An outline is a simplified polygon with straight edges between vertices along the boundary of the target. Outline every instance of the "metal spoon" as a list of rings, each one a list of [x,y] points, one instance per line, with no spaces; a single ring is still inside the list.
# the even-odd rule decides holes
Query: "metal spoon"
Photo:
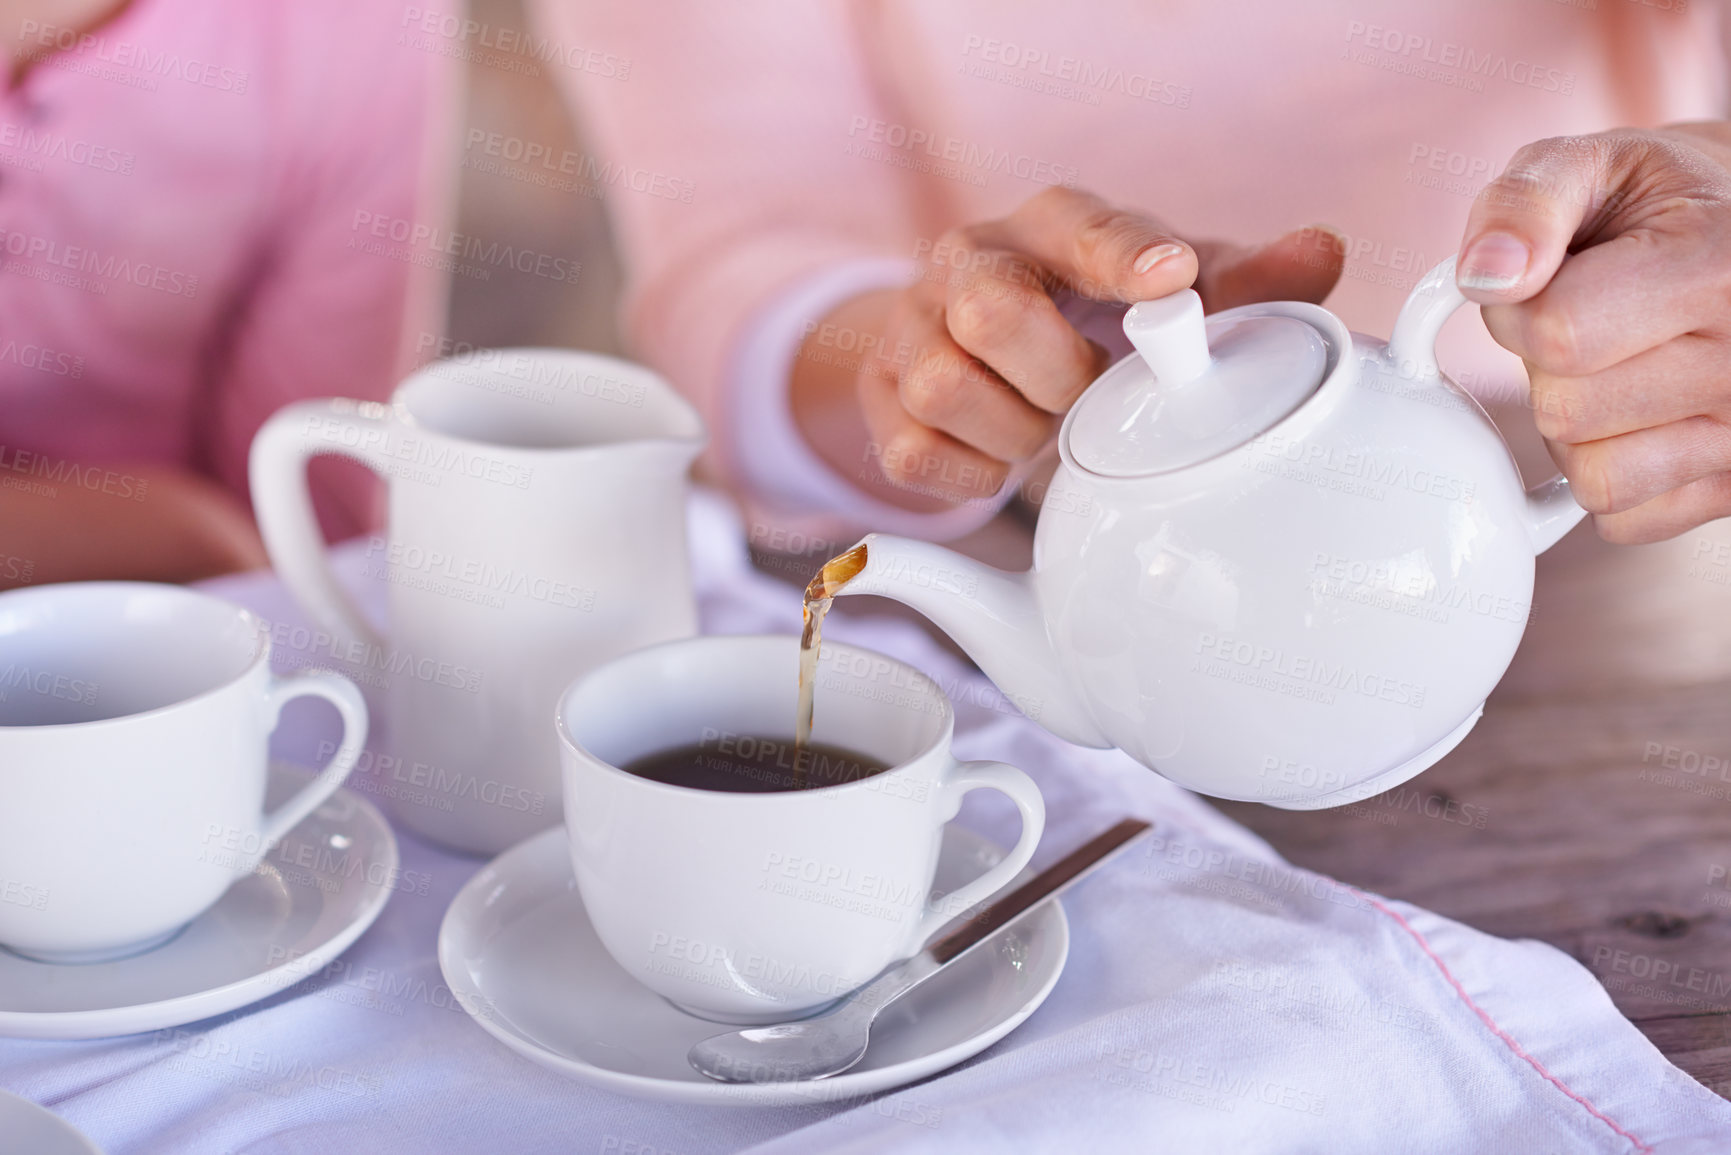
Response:
[[[821,1079],[850,1069],[866,1054],[872,1022],[883,1009],[1081,878],[1152,826],[1148,822],[1126,818],[1015,889],[952,933],[932,941],[919,954],[891,965],[880,975],[819,1015],[793,1022],[756,1027],[719,1034],[694,1045],[687,1059],[698,1072],[716,1081],[732,1083],[763,1083]]]

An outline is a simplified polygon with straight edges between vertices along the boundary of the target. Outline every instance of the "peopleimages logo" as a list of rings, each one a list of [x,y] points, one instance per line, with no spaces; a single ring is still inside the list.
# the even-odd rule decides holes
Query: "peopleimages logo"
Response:
[[[1049,51],[973,34],[966,36],[961,54],[966,59],[960,73],[1091,105],[1101,104],[1101,93],[1113,93],[1136,100],[1188,110],[1192,97],[1192,88],[1141,72],[1066,55],[1053,56]]]
[[[21,368],[73,379],[82,378],[85,364],[83,356],[69,354],[29,342],[21,343],[11,338],[0,342],[0,363],[9,363]]]
[[[189,298],[196,297],[199,283],[197,275],[171,269],[149,262],[99,252],[87,247],[66,244],[49,237],[12,230],[0,229],[0,252],[22,260],[8,263],[8,271],[28,272],[33,262],[44,271],[63,270],[75,276],[63,283],[105,296],[110,282],[125,284]],[[79,274],[97,279],[87,281]]]
[[[1713,781],[1731,784],[1731,756],[1712,754],[1655,741],[1647,741],[1642,756],[1642,767],[1637,776],[1637,781],[1646,782],[1720,801],[1731,799],[1731,785],[1714,785]]]
[[[444,811],[453,811],[452,799],[465,799],[521,813],[542,814],[548,800],[543,793],[512,784],[395,755],[369,751],[362,752],[346,788],[413,802]],[[318,747],[318,756],[323,759],[335,752],[335,744],[323,740]]]
[[[872,159],[882,159],[870,146],[884,146],[902,153],[921,154],[935,162],[946,162],[977,174],[999,173],[1045,185],[1076,186],[1079,170],[1074,166],[983,145],[952,136],[936,134],[929,130],[862,115],[851,117],[848,135],[857,143],[849,146],[849,153]]]
[[[314,1088],[355,1098],[377,1098],[383,1086],[381,1075],[357,1072],[327,1064],[315,1066],[311,1061],[272,1054],[259,1048],[216,1036],[216,1032],[196,1033],[177,1027],[156,1030],[152,1035],[153,1059],[157,1069],[204,1077],[252,1091],[287,1099],[300,1091]]]
[[[783,998],[790,991],[811,991],[823,996],[848,993],[871,977],[853,976],[812,968],[807,962],[788,962],[769,954],[743,951],[731,946],[657,930],[652,932],[647,957],[642,962],[642,970],[724,990],[744,990]]]
[[[34,576],[35,562],[31,559],[22,558],[12,555],[0,554],[0,581],[22,585],[31,583]]]
[[[1314,1023],[1323,1014],[1341,1024],[1373,1022],[1421,1033],[1436,1033],[1439,1024],[1428,1012],[1394,1001],[1387,996],[1375,996],[1355,985],[1330,986],[1313,978],[1305,967],[1290,968],[1249,959],[1218,959],[1208,977],[1225,986],[1244,992],[1244,1000],[1259,1004],[1267,1012],[1295,1011]]]
[[[12,662],[0,670],[0,702],[8,701],[14,692],[24,692],[84,705],[95,704],[99,687],[95,682]]]
[[[362,681],[371,670],[383,675],[406,677],[444,687],[478,693],[484,673],[479,669],[426,656],[416,656],[413,652],[357,640],[346,640],[329,633],[280,621],[265,624],[274,650],[291,652],[316,661],[321,654],[331,662],[345,663],[345,672]]]
[[[559,66],[604,78],[624,81],[629,79],[632,65],[630,58],[606,51],[562,42],[525,30],[494,25],[448,12],[409,6],[404,8],[400,28],[427,37],[435,36],[458,45],[474,45],[489,52],[478,59],[482,63],[495,63],[495,58],[519,57],[525,62]],[[410,45],[427,51],[432,42],[416,42]],[[523,70],[530,75],[539,75],[538,70],[532,68]],[[447,53],[468,59],[463,53]]]
[[[437,483],[449,475],[521,489],[529,488],[534,467],[498,458],[460,443],[417,436],[395,429],[363,428],[342,418],[351,412],[374,418],[384,411],[374,403],[357,403],[339,398],[331,403],[332,416],[309,415],[302,430],[305,436],[318,439],[340,451],[349,450],[365,464],[373,457],[383,457],[390,465],[400,464],[416,468],[414,479]]]
[[[411,255],[418,253],[443,261],[470,263],[450,270],[464,275],[504,268],[558,282],[577,282],[581,272],[581,262],[553,254],[515,246],[404,218],[356,210],[351,225],[350,247],[415,263]],[[382,241],[404,246],[404,252],[393,252]]]
[[[39,911],[47,909],[51,892],[45,887],[15,880],[0,878],[0,902],[7,903]]]
[[[756,886],[758,890],[890,922],[899,921],[925,904],[928,889],[909,879],[894,878],[871,872],[858,871],[851,866],[773,851],[767,854],[762,870],[765,875]]]
[[[1263,758],[1260,775],[1263,780],[1259,792],[1264,796],[1274,793],[1296,797],[1313,797],[1332,793],[1345,788],[1346,781],[1344,772],[1334,768],[1320,769],[1314,765],[1270,755]],[[1269,789],[1276,784],[1299,787],[1298,791],[1288,792]]]
[[[1360,910],[1374,909],[1370,901],[1348,884],[1292,866],[1255,859],[1211,843],[1186,842],[1177,838],[1168,838],[1156,832],[1140,840],[1144,847],[1145,871],[1167,880],[1184,880],[1195,884],[1200,876],[1214,876],[1216,880],[1231,880],[1255,889],[1277,905],[1293,894]]]
[[[1115,1086],[1129,1087],[1198,1105],[1230,1112],[1240,1103],[1254,1102],[1311,1115],[1322,1115],[1326,1108],[1326,1097],[1314,1091],[1224,1069],[1208,1059],[1183,1056],[1102,1041],[1097,1044],[1096,1057],[1101,1065],[1094,1077]]]
[[[151,76],[176,78],[197,86],[240,94],[247,92],[249,75],[245,70],[233,69],[131,41],[111,39],[99,33],[25,19],[20,24],[17,40],[34,46],[29,56],[51,66],[76,71],[79,58],[92,58],[104,63],[137,70]]]
[[[0,147],[15,150],[33,160],[48,159],[105,172],[130,175],[135,165],[135,154],[50,131],[35,130],[12,123],[0,124]]]
[[[66,485],[125,499],[144,501],[148,492],[148,480],[94,465],[83,465],[63,459],[56,459],[26,450],[0,445],[0,475],[15,474],[55,485]],[[45,496],[53,496],[56,491],[44,484]],[[13,479],[0,476],[0,485],[6,484]]]
[[[1605,945],[1594,947],[1591,968],[1601,976],[1601,982],[1608,990],[1619,991],[1629,990],[1629,979],[1641,980],[1646,986],[1635,988],[1633,992],[1656,997],[1691,992],[1707,995],[1706,1000],[1676,997],[1666,1000],[1696,1006],[1708,1004],[1721,1005],[1731,996],[1731,974],[1709,971],[1668,960]]]
[[[1731,585],[1731,542],[1712,540],[1706,537],[1697,539],[1686,575],[1717,585]]]
[[[496,565],[489,560],[456,555],[372,536],[363,555],[362,575],[502,609],[508,599],[532,600],[588,613],[594,610],[599,591],[582,585]]]
[[[1399,460],[1375,456],[1358,449],[1349,450],[1308,442],[1280,432],[1267,432],[1251,440],[1252,453],[1243,458],[1244,467],[1379,501],[1390,491],[1402,491],[1470,504],[1476,498],[1476,484],[1470,480]]]
[[[555,153],[552,146],[513,135],[472,127],[466,135],[465,154],[479,153],[501,164],[486,166],[471,155],[465,155],[464,166],[481,171],[514,175],[546,187],[598,196],[607,188],[627,189],[648,196],[691,204],[695,190],[695,183],[654,170],[631,168],[585,153],[566,148]],[[554,177],[573,178],[560,184]],[[521,165],[514,171],[507,165]]]
[[[1204,632],[1198,635],[1195,651],[1200,672],[1284,693],[1301,688],[1315,692],[1293,694],[1332,705],[1336,690],[1419,710],[1424,705],[1426,688],[1406,680],[1356,668],[1344,663],[1289,652],[1283,648],[1261,645],[1237,638]],[[1234,671],[1244,671],[1245,677],[1231,676]]]
[[[610,376],[582,363],[560,363],[529,352],[476,346],[468,342],[421,333],[416,345],[418,353],[435,355],[440,360],[423,370],[480,390],[521,397],[540,404],[555,405],[559,394],[568,394],[636,408],[644,407],[648,390],[643,383]]]
[[[1481,92],[1486,80],[1499,80],[1510,84],[1566,95],[1574,93],[1576,79],[1573,73],[1543,66],[1495,51],[1481,51],[1467,45],[1354,20],[1348,21],[1346,55],[1353,61]],[[1387,55],[1383,58],[1353,55],[1354,45]]]
[[[1466,583],[1441,580],[1420,551],[1396,558],[1370,560],[1345,558],[1316,550],[1311,567],[1311,591],[1321,596],[1447,625],[1455,610],[1523,626],[1531,615],[1531,602],[1472,587]]]

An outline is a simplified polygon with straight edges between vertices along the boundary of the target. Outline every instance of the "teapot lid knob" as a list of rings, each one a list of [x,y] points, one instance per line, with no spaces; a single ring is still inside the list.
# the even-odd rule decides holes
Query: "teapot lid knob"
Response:
[[[1191,381],[1207,371],[1213,360],[1209,347],[1201,298],[1193,289],[1185,289],[1162,298],[1135,303],[1123,318],[1124,331],[1138,353],[1162,384],[1171,387]]]

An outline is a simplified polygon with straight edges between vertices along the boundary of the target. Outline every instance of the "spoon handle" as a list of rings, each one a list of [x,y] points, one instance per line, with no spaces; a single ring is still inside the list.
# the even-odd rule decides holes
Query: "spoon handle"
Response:
[[[921,954],[930,956],[939,967],[946,964],[993,935],[1043,901],[1068,888],[1131,841],[1152,827],[1149,822],[1126,817],[981,911],[956,930],[931,942]]]
[[[1149,822],[1127,817],[988,906],[947,935],[933,940],[915,956],[893,965],[858,990],[830,1013],[867,1011],[873,1015],[970,950],[989,939],[1045,901],[1069,888],[1151,827]]]

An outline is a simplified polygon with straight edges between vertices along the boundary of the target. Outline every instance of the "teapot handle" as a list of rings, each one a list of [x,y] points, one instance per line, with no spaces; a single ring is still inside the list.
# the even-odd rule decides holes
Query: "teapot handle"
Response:
[[[1387,351],[1393,368],[1404,379],[1418,381],[1439,376],[1435,353],[1436,340],[1445,321],[1459,308],[1468,303],[1456,285],[1456,259],[1452,257],[1432,269],[1419,282],[1400,311]],[[1526,490],[1526,520],[1529,537],[1535,553],[1543,553],[1587,514],[1573,499],[1567,479],[1559,473]]]

